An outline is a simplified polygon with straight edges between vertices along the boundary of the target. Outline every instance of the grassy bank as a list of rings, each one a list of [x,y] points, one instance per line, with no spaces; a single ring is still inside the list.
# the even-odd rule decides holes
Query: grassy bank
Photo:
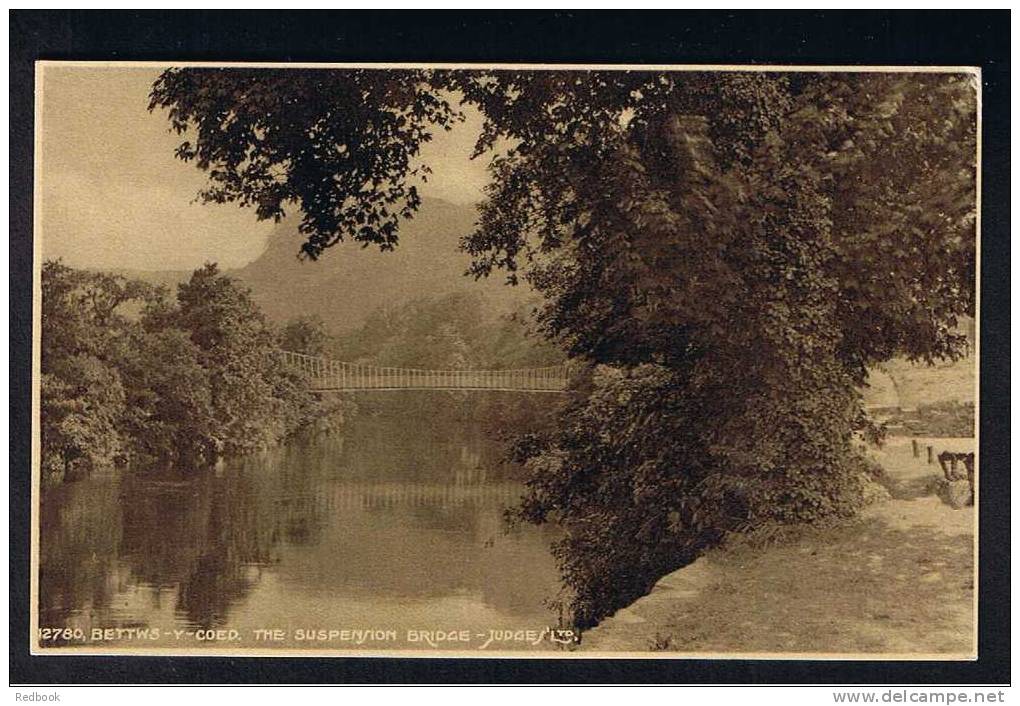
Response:
[[[663,578],[652,592],[585,635],[581,649],[634,651],[657,650],[693,653],[768,653],[971,654],[974,650],[974,507],[954,510],[926,492],[936,468],[912,458],[908,441],[875,454],[887,472],[892,498],[869,507],[857,521],[836,527],[801,530],[795,538],[764,548],[738,544],[716,550],[693,565]]]

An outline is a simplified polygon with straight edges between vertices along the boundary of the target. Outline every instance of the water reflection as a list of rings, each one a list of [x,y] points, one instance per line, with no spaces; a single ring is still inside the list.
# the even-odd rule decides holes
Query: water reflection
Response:
[[[48,491],[41,504],[40,627],[96,628],[139,626],[157,627],[164,631],[235,627],[248,647],[253,630],[271,627],[282,629],[348,627],[407,629],[540,628],[555,620],[543,603],[557,592],[556,570],[548,552],[549,532],[526,527],[506,533],[501,513],[521,495],[513,470],[497,463],[499,450],[469,426],[412,426],[382,419],[364,419],[340,438],[293,446],[189,477],[128,471],[121,477],[97,478]]]

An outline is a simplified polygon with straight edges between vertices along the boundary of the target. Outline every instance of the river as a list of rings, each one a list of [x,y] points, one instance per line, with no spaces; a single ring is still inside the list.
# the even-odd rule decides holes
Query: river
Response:
[[[507,531],[502,514],[522,493],[518,469],[499,463],[499,448],[472,422],[362,415],[348,424],[342,436],[295,444],[256,456],[234,460],[196,474],[155,474],[129,470],[53,488],[43,495],[40,516],[39,628],[43,647],[68,645],[94,648],[271,649],[334,651],[554,649],[545,630],[559,619],[547,602],[557,596],[559,582],[549,545],[557,537],[552,529],[520,526]]]

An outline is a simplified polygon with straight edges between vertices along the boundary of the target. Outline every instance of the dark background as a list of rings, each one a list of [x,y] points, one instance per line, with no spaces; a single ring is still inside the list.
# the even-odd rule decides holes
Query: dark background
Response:
[[[1008,683],[1009,677],[1009,357],[1009,11],[488,12],[444,11],[281,12],[277,11],[10,11],[11,142],[10,339],[10,617],[11,683],[303,683],[395,682],[402,683],[500,682],[847,683]],[[684,64],[729,63],[919,65],[981,66],[983,74],[981,293],[979,658],[976,662],[903,662],[642,660],[334,659],[29,656],[29,588],[32,286],[33,62],[39,59],[114,60],[486,62]]]

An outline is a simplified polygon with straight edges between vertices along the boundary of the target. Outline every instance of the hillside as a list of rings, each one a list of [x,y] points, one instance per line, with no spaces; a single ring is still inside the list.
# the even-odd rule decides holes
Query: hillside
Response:
[[[958,361],[930,366],[916,364],[900,359],[890,361],[881,367],[895,381],[900,400],[900,406],[907,409],[915,409],[920,406],[952,401],[972,404],[975,400],[975,384],[977,375],[976,360],[972,357],[967,357]]]
[[[863,391],[866,406],[882,408],[901,408],[905,410],[915,410],[921,407],[952,402],[971,404],[975,402],[975,385],[977,378],[977,362],[972,353],[959,360],[928,365],[920,362],[911,362],[902,358],[895,358],[876,367],[869,372],[868,386]],[[961,329],[968,332],[973,347],[973,320],[967,319]]]
[[[436,296],[458,291],[481,292],[488,315],[496,316],[508,312],[525,300],[529,292],[523,287],[506,287],[500,275],[477,282],[463,275],[471,259],[457,248],[460,237],[470,232],[475,220],[475,208],[431,199],[425,201],[415,218],[402,224],[399,244],[394,251],[380,252],[378,248],[346,243],[330,248],[318,261],[300,260],[296,256],[302,241],[293,224],[283,222],[275,231],[264,254],[245,267],[232,273],[249,286],[257,303],[273,321],[282,322],[300,315],[318,314],[332,331],[341,332],[360,326],[368,314],[381,306],[395,306],[427,296]]]
[[[456,292],[473,292],[481,294],[486,315],[495,318],[516,309],[528,299],[532,291],[525,286],[507,287],[501,275],[478,281],[464,275],[471,258],[457,248],[460,238],[472,230],[476,216],[475,208],[435,199],[425,199],[417,216],[401,225],[400,242],[394,251],[380,252],[377,247],[364,248],[354,243],[344,243],[327,250],[318,261],[297,258],[302,239],[294,222],[284,220],[276,227],[263,254],[245,267],[228,272],[250,287],[254,299],[272,321],[282,323],[298,316],[319,315],[331,331],[339,333],[359,327],[370,313],[380,307],[393,307],[426,297],[434,297]],[[126,275],[170,287],[189,278],[190,272],[154,271],[121,271]]]

